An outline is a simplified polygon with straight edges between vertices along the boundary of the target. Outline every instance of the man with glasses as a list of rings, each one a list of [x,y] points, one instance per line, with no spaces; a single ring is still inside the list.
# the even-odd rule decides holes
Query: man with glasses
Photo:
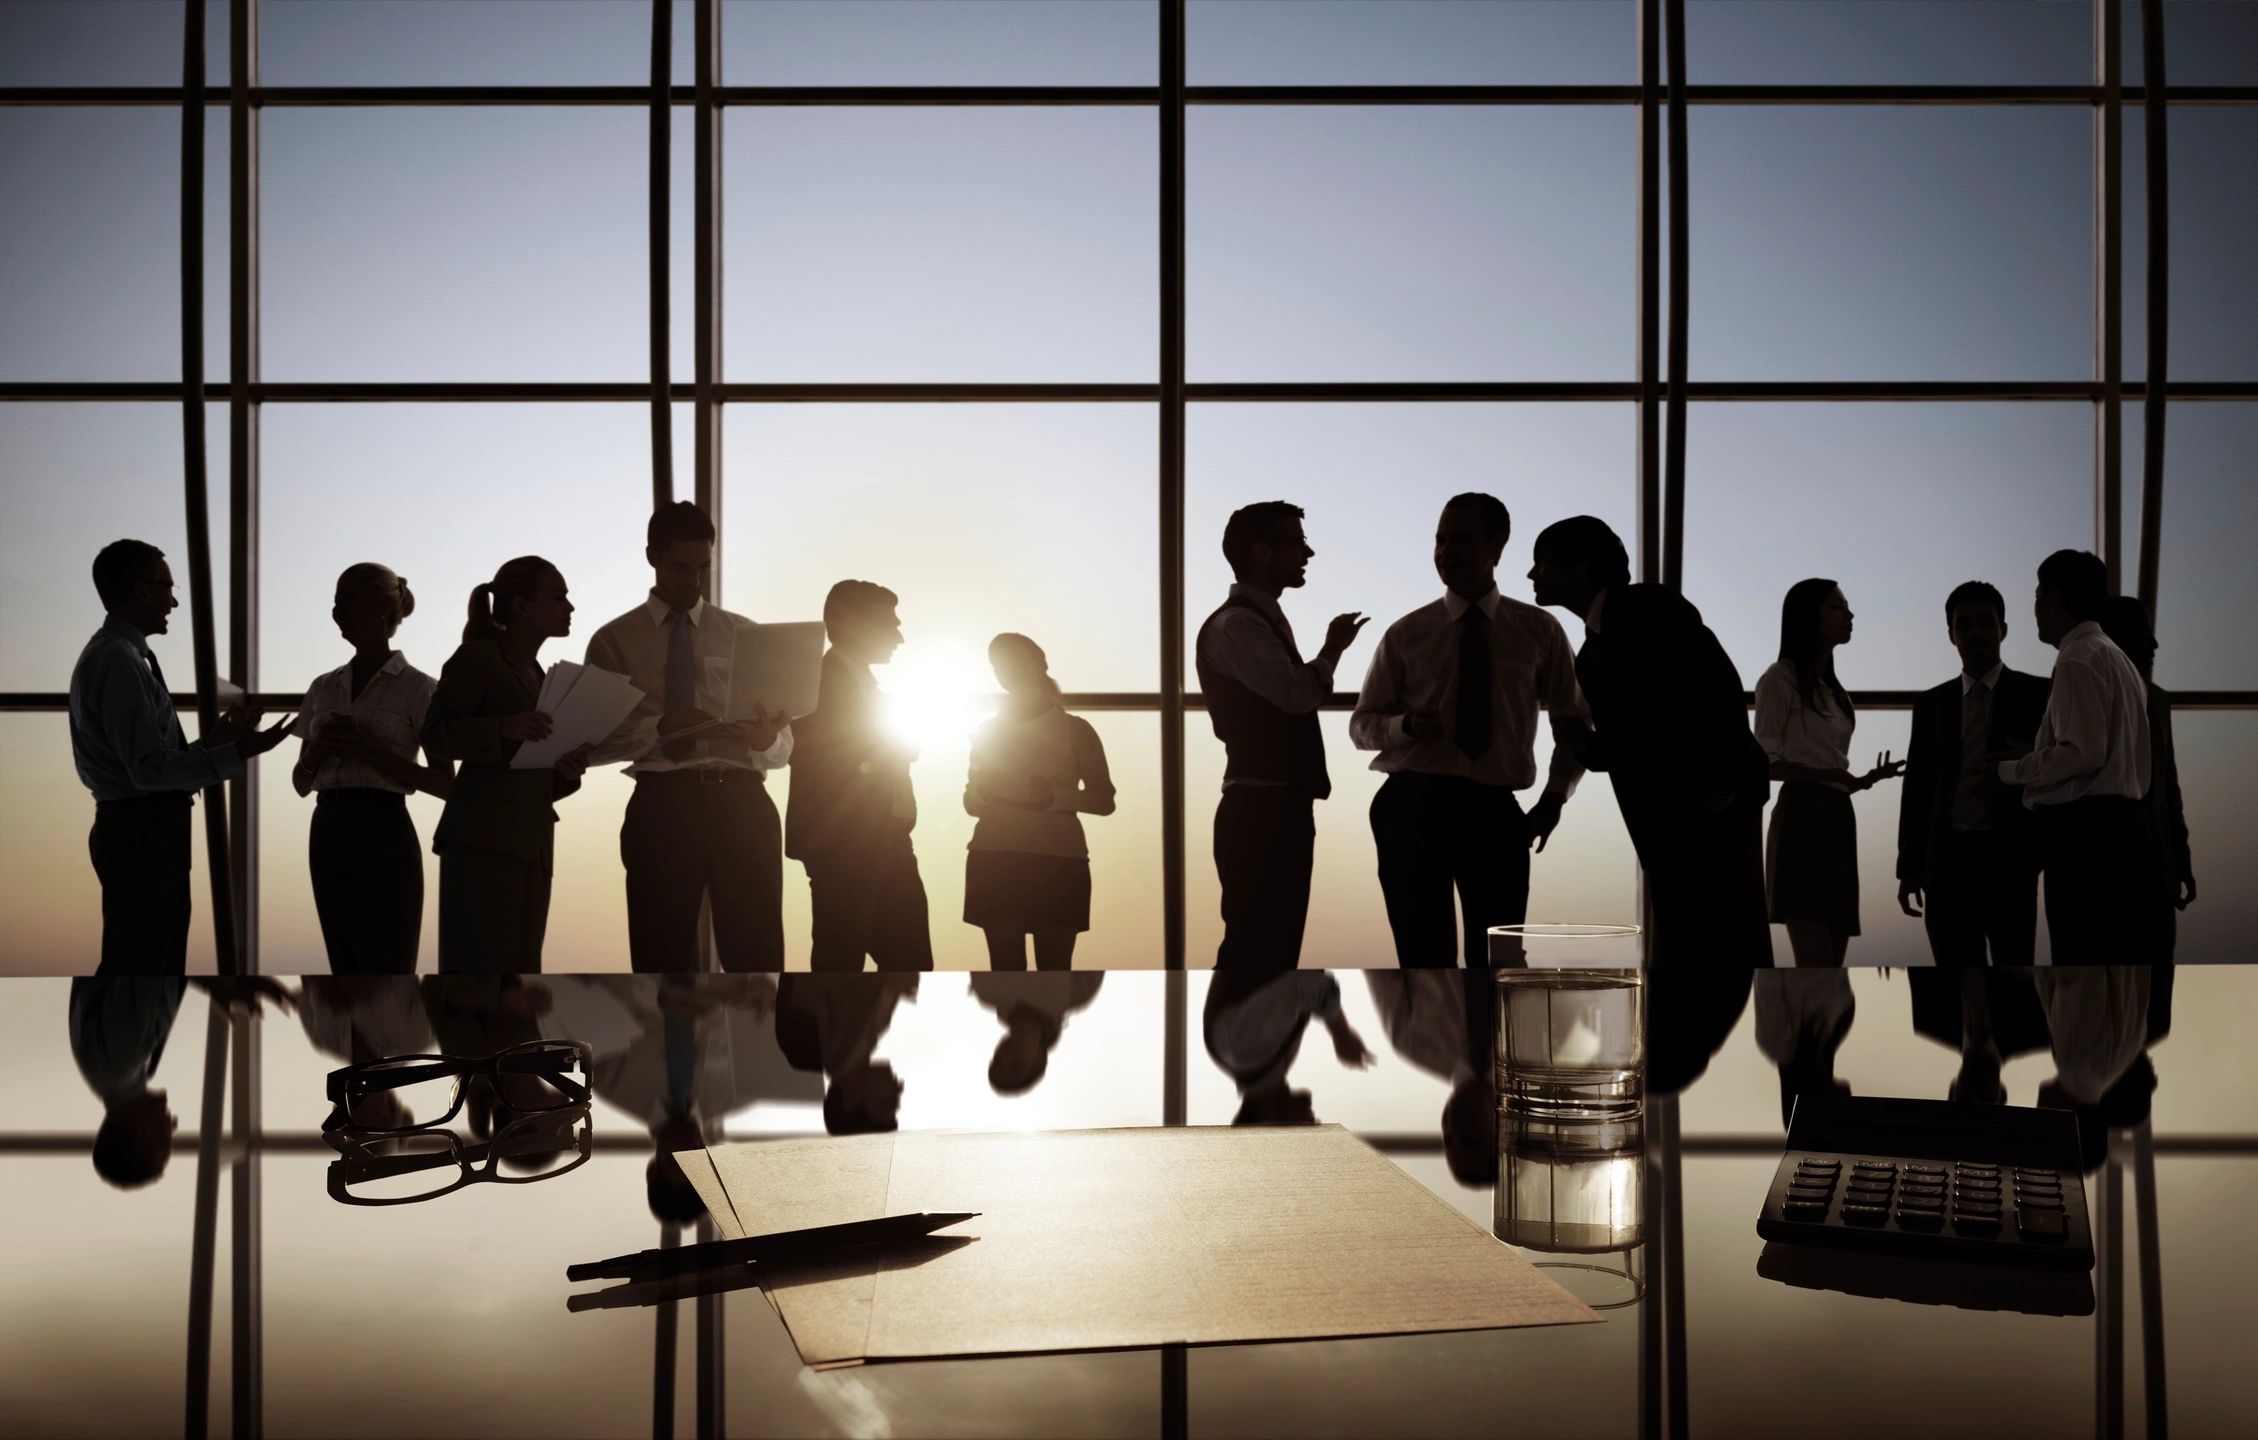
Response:
[[[189,813],[192,793],[240,777],[248,761],[278,745],[289,733],[292,716],[263,731],[257,729],[258,711],[223,711],[213,734],[188,742],[149,640],[168,631],[168,614],[178,606],[172,575],[160,549],[128,538],[107,545],[93,561],[93,581],[108,616],[76,661],[69,689],[70,734],[76,771],[97,802],[89,846],[102,893],[101,975],[183,975],[191,909]]]

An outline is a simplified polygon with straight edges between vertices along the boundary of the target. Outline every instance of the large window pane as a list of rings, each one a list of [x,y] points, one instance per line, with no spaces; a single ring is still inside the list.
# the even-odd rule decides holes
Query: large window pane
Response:
[[[2174,106],[2169,122],[2170,244],[2169,374],[2174,381],[2246,381],[2258,379],[2258,285],[2253,285],[2253,256],[2258,254],[2258,191],[2247,179],[2258,150],[2258,108]],[[2126,378],[2141,379],[2146,362],[2147,265],[2145,120],[2142,112],[2128,107],[2125,115],[2124,328]],[[2258,20],[2258,5],[2244,7]]]
[[[1689,76],[1694,83],[1769,84],[2084,84],[2092,80],[2092,6],[2060,0],[1701,0],[1688,0],[1686,45]]]
[[[2176,86],[2247,85],[2258,82],[2258,8],[2244,0],[2166,0],[2163,12],[2169,85]],[[2143,68],[2143,41],[2139,0],[2122,0],[2123,70],[2128,84],[2138,84]]]
[[[178,381],[181,375],[180,272],[181,120],[170,108],[5,108],[0,110],[0,291],[0,379],[22,381]],[[228,375],[228,133],[224,110],[206,114],[204,216],[207,379]]]
[[[646,83],[649,77],[650,11],[648,3],[586,3],[582,0],[413,0],[261,0],[260,71],[265,83],[280,85],[614,85]],[[692,45],[685,7],[677,5],[676,49]]]
[[[1689,421],[1684,586],[1750,686],[1778,656],[1780,603],[1791,584],[1810,575],[1837,579],[1856,616],[1854,641],[1837,652],[1837,671],[1850,689],[1927,689],[1958,672],[1942,613],[1946,597],[1962,580],[1985,579],[2000,589],[2008,604],[2007,664],[2032,673],[2050,673],[2053,653],[2038,641],[2030,608],[2037,564],[2054,549],[2093,547],[2092,410],[2083,404],[1765,405],[1694,406]]]
[[[269,380],[442,381],[629,381],[647,375],[647,121],[636,109],[303,109],[269,112],[263,132],[263,359]]]
[[[897,665],[945,673],[984,693],[994,687],[985,662],[986,645],[1000,631],[1026,632],[1046,650],[1054,677],[1070,692],[1158,690],[1156,417],[1148,406],[731,406],[728,411],[723,589],[730,607],[760,620],[817,619],[831,584],[849,577],[876,580],[899,593],[907,644]]]
[[[2169,407],[2156,622],[2160,644],[2153,672],[2158,683],[2176,689],[2258,689],[2258,667],[2247,619],[2258,609],[2258,581],[2248,551],[2249,537],[2258,532],[2258,487],[2252,486],[2251,460],[2258,452],[2258,404],[2177,403]],[[2123,526],[2125,590],[2136,587],[2141,540],[2143,409],[2127,404],[2124,417]]]
[[[1188,368],[1194,381],[1627,380],[1633,371],[1635,333],[1635,128],[1624,114],[1600,108],[1258,108],[1201,108],[1189,117],[1187,228]]]
[[[1303,84],[1500,84],[1627,83],[1635,79],[1635,7],[1633,0],[1191,0],[1187,13],[1189,81],[1196,85]]]
[[[1157,367],[1156,119],[1149,109],[773,109],[732,114],[726,156],[727,371],[739,381],[1152,381]]]
[[[182,80],[183,0],[9,0],[0,6],[0,86],[178,86]],[[228,30],[230,7],[222,2],[207,4],[206,64],[209,83],[226,84],[229,63]]]
[[[103,621],[104,611],[92,584],[91,564],[102,547],[119,538],[140,538],[164,551],[175,579],[179,607],[154,649],[176,691],[193,689],[194,678],[181,410],[177,404],[14,404],[0,408],[0,609],[0,690],[59,692],[67,690],[80,650]],[[228,673],[229,439],[224,406],[207,406],[209,526],[213,573],[213,627],[220,673]]]
[[[2181,711],[2175,714],[2173,729],[2188,827],[2191,865],[2200,887],[2196,902],[2178,916],[2177,958],[2183,961],[2246,964],[2258,957],[2258,897],[2248,879],[2258,871],[2258,779],[2258,713],[2247,711]]]
[[[725,75],[731,85],[1154,85],[1158,53],[1157,10],[1152,0],[837,0],[724,0]]]
[[[1696,379],[1795,380],[2080,380],[2091,373],[2092,320],[2091,127],[2085,112],[2051,108],[1701,107],[1690,121],[1692,309],[1689,364]]]

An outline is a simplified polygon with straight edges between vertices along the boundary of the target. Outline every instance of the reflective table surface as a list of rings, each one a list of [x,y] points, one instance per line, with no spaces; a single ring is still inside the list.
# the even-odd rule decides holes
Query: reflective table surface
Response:
[[[2258,1018],[2258,971],[2211,966],[2173,972],[1774,972],[1717,979],[1646,978],[1643,1111],[1566,1159],[1496,1112],[1496,990],[1460,972],[1309,972],[1260,983],[1193,973],[783,977],[286,980],[263,994],[146,982],[7,981],[0,1016],[0,1161],[6,1180],[0,1430],[23,1435],[159,1435],[190,1429],[280,1435],[1851,1435],[2246,1434],[2258,1399],[2246,1350],[2258,1251],[2248,1220],[2258,1172],[2258,1097],[2248,1043]],[[1314,1121],[1343,1124],[1485,1230],[1497,1227],[1602,1315],[1600,1325],[806,1368],[757,1288],[649,1307],[567,1313],[566,1264],[699,1237],[661,1222],[653,1135],[748,1139],[866,1128],[995,1130]],[[1847,1095],[2063,1108],[2076,1117],[2096,1264],[2063,1304],[2033,1306],[1953,1266],[1802,1267],[1756,1232],[1792,1107]],[[404,1053],[481,1056],[543,1037],[587,1045],[589,1159],[560,1142],[422,1202],[366,1206],[333,1199],[327,1073]],[[476,1081],[446,1127],[471,1156],[508,1118]],[[402,1091],[415,1122],[444,1110]]]

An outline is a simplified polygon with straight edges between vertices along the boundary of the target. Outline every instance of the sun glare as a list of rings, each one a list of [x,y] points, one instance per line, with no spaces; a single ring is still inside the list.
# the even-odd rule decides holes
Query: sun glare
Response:
[[[918,747],[921,752],[963,748],[987,712],[997,685],[983,653],[955,636],[942,636],[930,642],[905,645],[892,662],[875,673],[887,697],[887,725],[895,736]]]

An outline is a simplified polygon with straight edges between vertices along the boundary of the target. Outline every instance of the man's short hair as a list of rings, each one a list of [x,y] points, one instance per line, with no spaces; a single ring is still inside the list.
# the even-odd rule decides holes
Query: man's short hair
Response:
[[[704,1217],[706,1208],[696,1188],[671,1155],[662,1153],[653,1156],[646,1164],[646,1198],[649,1211],[654,1218],[666,1224],[689,1225]]]
[[[1628,585],[1631,579],[1628,555],[1622,541],[1606,523],[1596,517],[1580,515],[1555,522],[1539,533],[1532,548],[1532,554],[1550,554],[1564,562],[1588,564],[1595,584],[1604,589]]]
[[[844,629],[850,629],[898,607],[899,599],[895,592],[872,582],[851,579],[837,582],[827,594],[823,609],[823,618],[827,631],[834,636]]]
[[[1464,508],[1475,514],[1481,525],[1486,539],[1502,541],[1510,538],[1511,526],[1510,513],[1504,503],[1493,496],[1479,492],[1465,492],[1452,496],[1446,503],[1446,508]]]
[[[2099,557],[2087,551],[2064,549],[2050,554],[2038,567],[2037,578],[2040,584],[2054,588],[2078,621],[2099,620],[2107,600],[2108,576],[2105,564]]]
[[[1253,548],[1257,543],[1268,541],[1278,528],[1288,522],[1302,519],[1305,513],[1302,507],[1283,500],[1251,503],[1233,512],[1225,526],[1222,539],[1222,552],[1235,575],[1240,574],[1251,561]]]
[[[1987,581],[1971,580],[1960,584],[1951,591],[1945,603],[1945,611],[1949,626],[1961,607],[1973,604],[1989,604],[2003,625],[2007,619],[2006,603],[2000,591]]]
[[[110,1109],[96,1131],[91,1158],[98,1176],[118,1189],[136,1189],[156,1181],[164,1172],[170,1160],[171,1137],[168,1131],[159,1136],[127,1109]]]
[[[699,506],[689,501],[676,501],[657,507],[647,524],[647,546],[655,551],[675,541],[710,543],[714,541],[716,532],[711,520]]]
[[[110,543],[97,554],[92,564],[92,579],[105,608],[113,608],[129,599],[134,586],[146,579],[155,563],[164,558],[164,552],[152,545],[135,539],[120,539]]]

